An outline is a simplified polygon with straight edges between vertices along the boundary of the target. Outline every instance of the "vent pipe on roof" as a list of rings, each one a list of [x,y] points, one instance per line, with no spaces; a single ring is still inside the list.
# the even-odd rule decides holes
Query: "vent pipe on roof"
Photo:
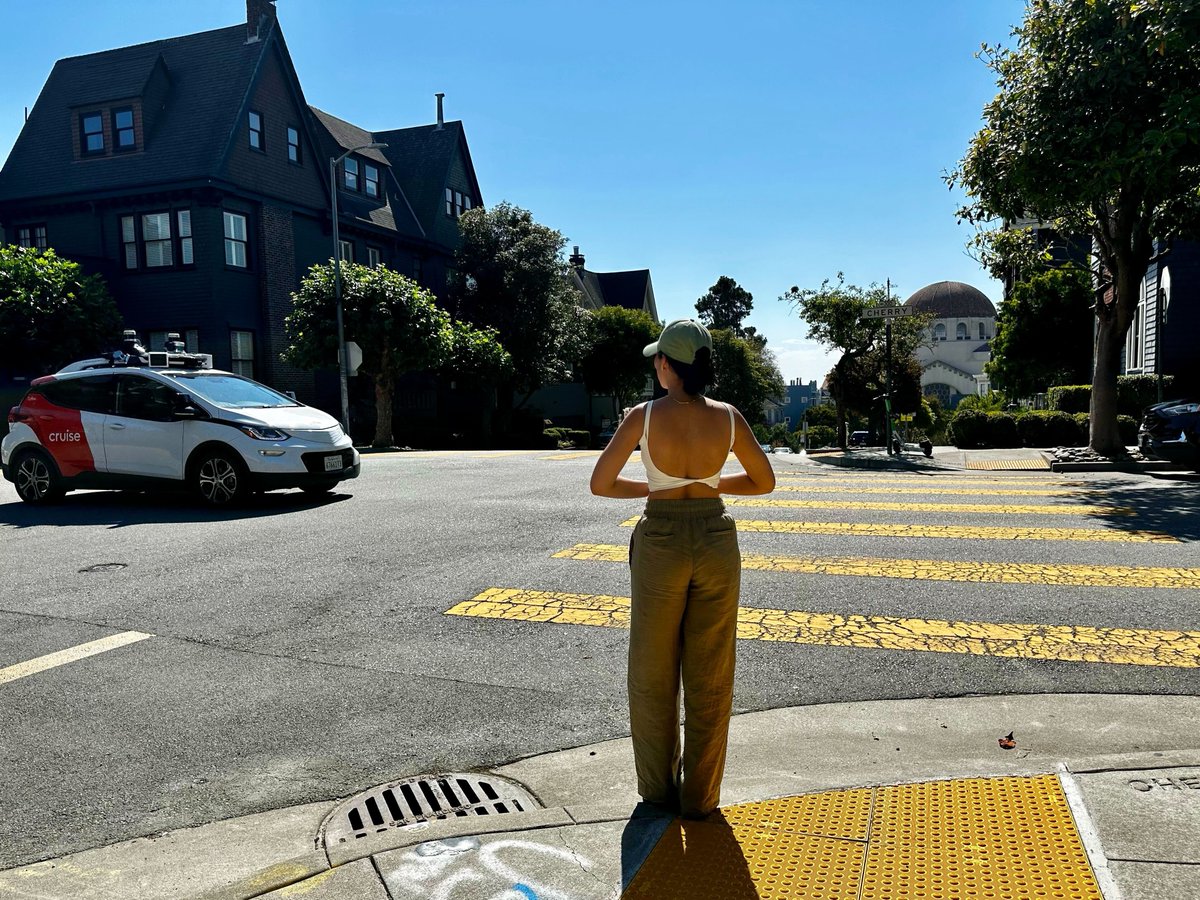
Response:
[[[437,123],[436,130],[444,130],[443,99],[445,95],[442,91],[435,94],[437,105]]]
[[[257,42],[269,29],[270,23],[275,21],[277,13],[273,0],[246,0],[247,17],[246,21],[247,31],[247,44]]]
[[[581,269],[584,267],[585,261],[584,256],[580,254],[578,245],[573,247],[574,253],[569,258],[569,262],[573,267]]]

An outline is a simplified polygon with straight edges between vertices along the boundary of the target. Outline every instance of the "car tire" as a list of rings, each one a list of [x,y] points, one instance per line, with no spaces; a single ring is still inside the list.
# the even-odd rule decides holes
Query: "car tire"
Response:
[[[302,485],[301,490],[305,493],[311,495],[323,495],[332,491],[337,485],[337,481],[331,481],[314,484]]]
[[[245,500],[250,495],[249,475],[245,466],[235,454],[227,450],[214,448],[201,450],[195,459],[192,468],[192,487],[201,502],[209,508],[228,508]]]
[[[18,495],[25,502],[36,505],[52,503],[62,498],[66,491],[60,474],[52,459],[41,450],[27,450],[18,454],[12,465],[13,479]]]

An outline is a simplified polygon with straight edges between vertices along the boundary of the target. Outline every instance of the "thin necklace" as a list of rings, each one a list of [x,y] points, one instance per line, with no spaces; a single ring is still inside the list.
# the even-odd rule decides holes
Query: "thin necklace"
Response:
[[[699,395],[689,400],[685,401],[679,400],[673,397],[668,394],[668,398],[674,402],[680,405],[688,405],[694,403],[700,399]]]

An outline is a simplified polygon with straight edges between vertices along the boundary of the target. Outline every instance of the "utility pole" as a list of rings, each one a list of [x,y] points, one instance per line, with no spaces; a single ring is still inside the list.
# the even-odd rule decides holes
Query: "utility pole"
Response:
[[[885,438],[888,455],[893,455],[893,447],[891,417],[891,397],[892,393],[891,384],[892,354],[892,329],[891,318],[887,317],[885,321],[885,342],[886,346],[885,357]],[[886,306],[891,306],[890,289],[890,277],[886,281]]]

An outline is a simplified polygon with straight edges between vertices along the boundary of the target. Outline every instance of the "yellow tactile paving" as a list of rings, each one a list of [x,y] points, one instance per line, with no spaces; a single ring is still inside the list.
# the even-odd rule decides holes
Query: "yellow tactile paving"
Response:
[[[1072,504],[1052,505],[1022,505],[894,502],[880,501],[817,500],[800,500],[779,498],[732,497],[724,499],[725,505],[734,507],[885,510],[909,512],[958,512],[1003,515],[1135,515],[1133,508],[1093,505]]]
[[[742,553],[742,569],[788,573],[982,583],[1036,584],[1130,588],[1135,587],[1166,589],[1200,589],[1200,568],[1113,566],[1080,564],[1004,563],[977,561],[952,561],[873,557],[801,557]],[[581,543],[553,554],[554,558],[610,562],[628,562],[628,547],[621,545]]]
[[[627,900],[711,900],[774,900],[780,898],[842,900],[993,900],[997,898],[1042,898],[1046,900],[1104,900],[1057,777],[1044,776],[964,779],[822,793],[730,806],[701,822],[677,820],[669,825],[621,897]],[[854,834],[823,836],[822,820],[831,817],[858,825]]]
[[[741,606],[738,615],[738,639],[856,648],[950,653],[1000,657],[1200,669],[1200,631],[1167,631],[1079,626],[976,622],[817,613]],[[493,587],[446,611],[447,615],[620,628],[629,627],[630,598],[626,597]]]
[[[1079,496],[1079,491],[1061,488],[1003,488],[995,486],[980,488],[906,486],[898,487],[855,487],[851,489],[843,486],[808,484],[788,484],[776,484],[775,491],[794,492],[852,494],[856,495],[865,494],[922,495],[1019,496]]]
[[[955,526],[877,523],[857,523],[781,520],[740,520],[736,521],[738,532],[837,535],[860,537],[895,537],[944,539],[1127,542],[1141,543],[1150,542],[1179,543],[1179,539],[1171,535],[1158,532],[1113,530],[1101,528],[1088,529],[984,526]],[[625,527],[635,527],[641,516],[635,516],[621,523]]]
[[[1046,459],[997,459],[995,460],[971,460],[966,462],[965,468],[969,470],[1048,470],[1050,465]]]

